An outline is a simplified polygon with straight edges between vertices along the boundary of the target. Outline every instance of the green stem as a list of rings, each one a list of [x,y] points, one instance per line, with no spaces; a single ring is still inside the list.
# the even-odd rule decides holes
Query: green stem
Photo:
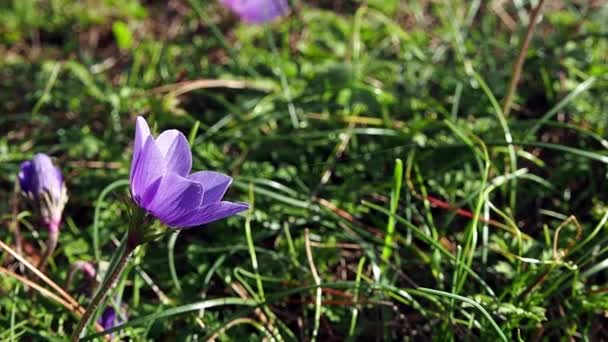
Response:
[[[168,246],[168,255],[169,271],[175,287],[178,293],[182,291],[180,282],[176,272],[174,252],[175,245],[180,232],[182,232],[178,230],[171,234],[169,239]]]
[[[94,312],[96,312],[101,303],[104,301],[109,291],[114,285],[119,276],[127,265],[131,252],[135,249],[128,243],[118,261],[116,266],[103,284],[100,290],[98,290],[95,296],[88,306],[83,316],[71,336],[71,341],[74,342],[78,341],[82,332],[85,328]]]

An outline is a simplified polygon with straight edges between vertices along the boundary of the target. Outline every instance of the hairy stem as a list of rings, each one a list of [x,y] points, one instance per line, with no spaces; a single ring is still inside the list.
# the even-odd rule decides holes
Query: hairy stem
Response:
[[[102,285],[101,289],[97,291],[96,295],[90,303],[81,319],[71,336],[71,341],[74,342],[79,340],[81,334],[94,312],[96,312],[101,303],[104,301],[109,291],[114,285],[119,276],[125,268],[127,266],[129,258],[134,248],[127,245],[119,259],[115,267]]]
[[[37,267],[37,268],[43,272],[48,262],[49,257],[51,256],[54,251],[56,247],[58,242],[59,230],[57,229],[49,229],[49,233],[48,238],[46,242],[46,248]]]

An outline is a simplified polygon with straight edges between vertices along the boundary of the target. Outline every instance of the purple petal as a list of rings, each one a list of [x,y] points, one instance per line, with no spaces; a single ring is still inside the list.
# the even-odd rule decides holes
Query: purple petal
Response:
[[[116,313],[114,309],[110,306],[109,306],[107,307],[106,307],[102,314],[99,318],[99,322],[102,327],[106,330],[110,329],[114,327],[116,323]]]
[[[31,192],[33,187],[33,174],[34,170],[33,165],[31,161],[24,161],[20,166],[20,171],[18,175],[20,186],[22,191],[26,193]]]
[[[60,186],[63,185],[63,177],[61,171],[62,170],[58,167],[55,167],[55,176],[59,182]]]
[[[95,267],[89,262],[83,262],[80,265],[82,271],[86,276],[89,279],[95,279],[96,273]]]
[[[50,230],[54,230],[58,229],[65,204],[67,201],[67,192],[60,169],[54,166],[51,159],[48,155],[41,153],[36,153],[32,159],[21,164],[20,171],[18,177],[22,191],[28,194],[28,198],[34,200],[36,208],[41,217],[43,222],[47,225]]]
[[[232,178],[224,174],[218,172],[208,171],[202,171],[191,174],[188,178],[194,181],[198,182],[202,184],[205,190],[204,197],[204,205],[209,204],[220,201],[226,192],[232,181]]]
[[[190,172],[192,164],[192,158],[190,148],[186,137],[180,132],[176,130],[167,130],[160,134],[156,140],[156,144],[164,157],[167,165],[168,172],[174,172],[182,176],[187,176]]]
[[[146,121],[142,116],[138,116],[136,120],[136,125],[134,142],[133,155],[130,170],[130,177],[133,178],[133,173],[137,163],[142,151],[144,145],[147,139],[150,135],[149,127]]]
[[[148,136],[140,155],[131,175],[130,183],[132,196],[138,205],[147,188],[160,178],[166,173],[166,165],[163,157],[152,136]]]
[[[204,189],[201,184],[180,176],[174,173],[167,173],[162,179],[155,195],[153,199],[145,208],[161,221],[169,226],[173,226],[172,222],[176,219],[183,216],[188,213],[193,211],[201,205],[203,199]]]
[[[287,0],[221,0],[222,4],[228,7],[238,14],[242,21],[252,23],[261,23],[270,21],[289,12],[289,6]]]
[[[142,208],[148,208],[149,204],[153,201],[155,196],[158,191],[160,184],[163,178],[161,177],[156,180],[146,187],[146,188],[138,203]]]
[[[242,203],[235,203],[224,201],[216,202],[199,208],[195,211],[187,214],[171,222],[171,226],[183,228],[201,225],[225,218],[246,210],[249,208],[248,204]]]
[[[62,190],[61,189],[63,182],[60,171],[54,166],[49,156],[42,153],[36,153],[32,161],[33,170],[31,180],[31,191],[38,195],[47,190],[51,196],[57,201],[60,201],[62,194],[61,195]]]

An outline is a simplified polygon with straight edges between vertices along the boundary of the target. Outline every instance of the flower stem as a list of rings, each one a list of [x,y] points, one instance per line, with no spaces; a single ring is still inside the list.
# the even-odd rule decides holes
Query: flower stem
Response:
[[[71,341],[74,342],[79,340],[81,334],[94,312],[95,312],[106,297],[109,291],[114,285],[119,276],[125,268],[127,266],[129,258],[134,248],[127,244],[115,267],[102,285],[101,289],[97,291],[95,296],[88,306],[83,316],[71,336]]]
[[[49,257],[51,256],[55,249],[57,245],[58,241],[59,229],[50,229],[49,232],[48,238],[46,242],[46,248],[41,258],[37,268],[43,272],[48,262]]]

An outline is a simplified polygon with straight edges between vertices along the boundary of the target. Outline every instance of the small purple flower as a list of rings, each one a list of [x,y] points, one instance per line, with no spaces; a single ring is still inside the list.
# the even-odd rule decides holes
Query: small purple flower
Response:
[[[274,20],[278,17],[285,15],[289,12],[288,0],[219,0],[223,5],[228,7],[232,10],[237,13],[240,18],[245,22],[252,23],[262,23]]]
[[[107,306],[100,317],[99,316],[98,323],[106,330],[113,328],[118,323],[116,319],[117,317],[116,312],[112,306],[108,306],[108,308]]]
[[[111,329],[118,325],[125,323],[121,318],[128,319],[126,312],[126,308],[123,304],[120,309],[121,316],[118,315],[113,306],[109,305],[104,310],[99,318],[97,322],[106,330]],[[111,338],[115,337],[113,333],[109,335]]]
[[[93,280],[94,280],[96,276],[96,272],[95,268],[92,263],[88,262],[81,261],[82,264],[81,264],[80,268],[83,273],[88,279]]]
[[[39,209],[43,221],[51,231],[57,231],[61,220],[63,210],[68,198],[67,191],[60,169],[54,166],[49,156],[42,153],[34,154],[33,160],[23,162],[20,167],[20,171],[18,177],[21,188],[23,192],[29,199],[33,201],[35,207]]]
[[[191,151],[187,140],[183,134],[176,130],[168,130],[163,132],[155,139],[150,133],[149,127],[144,117],[137,117],[133,156],[130,173],[130,185],[132,197],[136,204],[168,226],[174,228],[185,228],[204,224],[227,217],[248,209],[248,205],[244,203],[234,203],[221,200],[233,179],[221,173],[210,171],[201,171],[190,174],[192,162]]]

